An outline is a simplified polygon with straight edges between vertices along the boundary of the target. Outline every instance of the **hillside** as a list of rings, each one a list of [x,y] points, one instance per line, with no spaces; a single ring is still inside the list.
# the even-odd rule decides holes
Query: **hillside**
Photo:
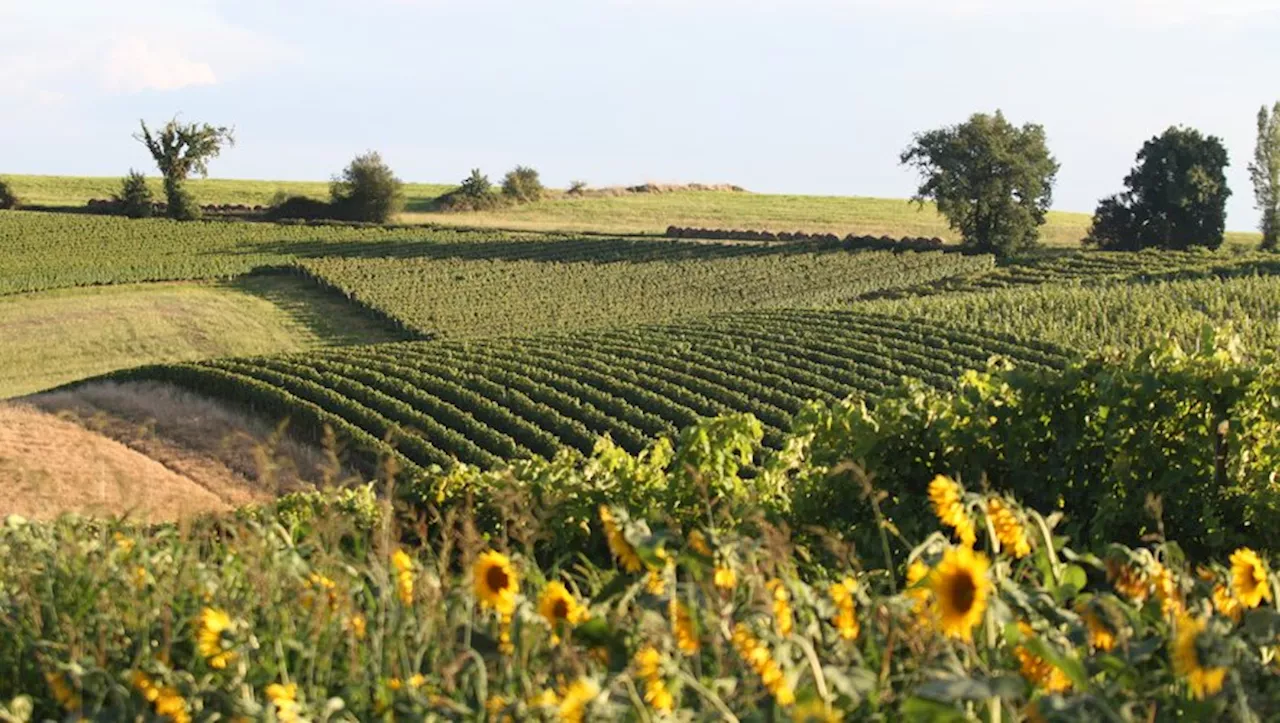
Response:
[[[550,200],[488,212],[446,213],[433,211],[435,198],[451,189],[452,185],[406,183],[406,210],[400,222],[518,230],[634,234],[662,234],[668,226],[760,229],[867,235],[955,237],[930,204],[920,209],[902,199],[775,194],[723,191],[681,191],[658,193],[611,193],[573,197],[555,192]],[[109,198],[119,186],[118,178],[4,175],[20,198],[28,204],[65,207],[83,206],[88,200]],[[328,182],[209,179],[190,180],[191,193],[203,204],[267,205],[278,192],[327,199]],[[1044,232],[1046,243],[1072,246],[1084,235],[1090,221],[1086,213],[1052,212]],[[159,178],[151,178],[152,189],[160,198]]]

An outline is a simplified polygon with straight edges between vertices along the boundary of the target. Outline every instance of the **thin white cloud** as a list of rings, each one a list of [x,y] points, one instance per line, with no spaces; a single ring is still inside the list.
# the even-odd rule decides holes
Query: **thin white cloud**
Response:
[[[187,57],[178,49],[171,47],[163,47],[145,38],[135,36],[119,40],[107,50],[102,68],[102,87],[111,92],[133,93],[147,90],[170,91],[192,86],[213,85],[219,82],[213,68],[207,63],[193,60]]]
[[[226,82],[266,67],[276,67],[291,60],[296,53],[282,42],[222,17],[211,0],[129,0],[108,4],[92,0],[60,0],[56,2],[16,3],[0,0],[0,99],[16,100],[22,106],[34,105],[53,94],[74,98],[100,93],[128,94],[146,91],[165,92]]]
[[[1048,16],[1076,16],[1094,18],[1103,22],[1133,24],[1140,26],[1183,24],[1202,22],[1235,22],[1270,16],[1280,19],[1280,0],[610,0],[613,4],[635,8],[646,7],[695,11],[700,8],[730,11],[783,11],[796,8],[817,8],[852,14],[871,12],[884,15],[903,15],[931,17],[1003,18],[1012,17],[1033,19]],[[386,0],[408,4],[425,4],[428,0]],[[447,0],[430,0],[439,5]]]

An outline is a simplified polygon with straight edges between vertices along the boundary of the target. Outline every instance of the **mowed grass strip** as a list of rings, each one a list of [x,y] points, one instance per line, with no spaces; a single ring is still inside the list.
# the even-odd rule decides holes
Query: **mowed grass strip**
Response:
[[[95,287],[0,297],[0,398],[28,394],[79,379],[124,368],[165,361],[188,361],[225,356],[300,351],[339,344],[387,342],[405,338],[340,299],[287,276],[265,276],[220,283],[178,283]]]

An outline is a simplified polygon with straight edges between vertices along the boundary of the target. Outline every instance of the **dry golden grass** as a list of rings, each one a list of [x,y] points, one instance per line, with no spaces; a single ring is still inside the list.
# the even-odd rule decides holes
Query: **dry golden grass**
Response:
[[[127,515],[146,520],[174,519],[204,512],[228,510],[233,506],[217,494],[135,450],[74,423],[25,405],[7,404],[0,407],[0,482],[5,492],[0,498],[0,515],[15,514],[34,519],[50,519],[68,511],[103,516]]]
[[[152,382],[97,382],[70,389],[28,397],[26,401],[46,412],[57,414],[121,443],[193,479],[222,498],[239,504],[315,484],[324,485],[341,481],[347,473],[333,455],[292,439],[284,430],[211,399],[169,385]]]

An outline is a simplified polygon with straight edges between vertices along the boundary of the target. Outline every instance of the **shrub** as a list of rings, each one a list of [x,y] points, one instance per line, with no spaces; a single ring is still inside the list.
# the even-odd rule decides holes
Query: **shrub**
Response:
[[[833,472],[858,461],[893,497],[883,510],[906,535],[914,534],[929,517],[920,511],[928,481],[941,472],[1012,493],[1036,508],[1074,510],[1063,529],[1082,545],[1137,541],[1157,533],[1170,535],[1195,554],[1221,553],[1240,545],[1257,544],[1280,526],[1280,501],[1272,481],[1280,462],[1280,365],[1272,358],[1244,359],[1232,341],[1207,335],[1197,351],[1186,352],[1172,342],[1125,363],[1102,355],[1059,372],[1029,372],[1000,368],[963,375],[954,393],[930,389],[917,382],[877,400],[874,410],[857,400],[811,410],[798,416],[797,434],[812,434],[811,461],[818,472],[797,485],[796,518],[840,529],[864,528],[863,542],[875,541],[877,532],[865,527],[871,511],[859,495],[849,493],[848,474]],[[1161,499],[1162,519],[1152,518],[1150,498]]]
[[[584,195],[588,187],[587,182],[580,180],[572,180],[567,191],[568,195],[577,196]]]
[[[479,169],[473,169],[470,175],[454,190],[440,197],[437,201],[437,205],[444,210],[455,211],[477,211],[490,210],[503,204],[503,199],[495,192],[491,183],[486,175],[482,174]]]
[[[502,189],[503,195],[516,202],[524,203],[529,202],[535,202],[542,199],[545,190],[540,180],[538,172],[534,168],[523,166],[516,166],[513,170],[507,173],[503,180]]]
[[[329,202],[304,196],[287,196],[280,194],[272,203],[265,215],[267,219],[278,221],[286,219],[318,220],[335,219],[340,219],[340,212]]]
[[[122,182],[120,190],[114,197],[115,206],[118,212],[130,218],[148,218],[154,215],[155,207],[153,196],[144,174],[131,169]]]
[[[331,204],[342,218],[353,221],[385,223],[402,210],[404,205],[403,185],[377,152],[370,151],[355,158],[331,184]]]
[[[0,179],[0,210],[12,210],[17,209],[20,205],[20,201],[8,182]]]

